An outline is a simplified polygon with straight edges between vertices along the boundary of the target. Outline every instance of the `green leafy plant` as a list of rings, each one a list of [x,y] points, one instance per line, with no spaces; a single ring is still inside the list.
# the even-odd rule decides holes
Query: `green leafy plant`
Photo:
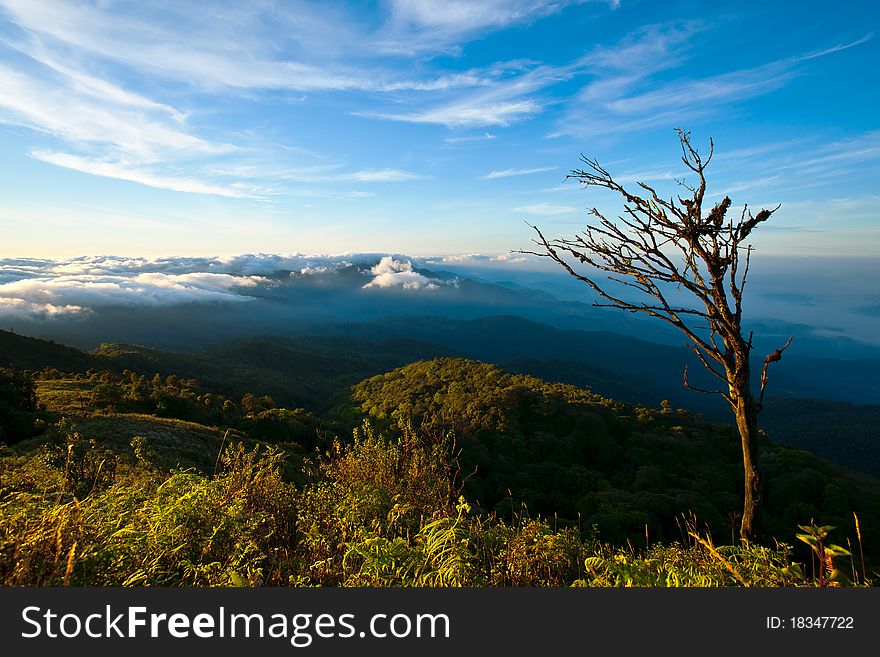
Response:
[[[809,546],[818,561],[818,583],[819,587],[836,586],[842,584],[851,584],[850,579],[834,563],[834,557],[851,556],[851,551],[835,544],[831,544],[826,541],[828,534],[836,528],[830,525],[818,526],[812,520],[810,525],[798,525],[803,532],[796,534],[797,538]]]

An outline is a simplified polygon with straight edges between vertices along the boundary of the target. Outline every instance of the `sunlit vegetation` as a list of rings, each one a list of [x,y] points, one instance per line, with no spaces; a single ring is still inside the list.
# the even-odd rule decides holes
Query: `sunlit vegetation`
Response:
[[[736,449],[727,428],[666,404],[654,409],[612,401],[580,388],[509,373],[491,365],[460,359],[420,361],[358,383],[348,399],[322,417],[304,410],[279,407],[262,389],[230,399],[190,378],[136,371],[3,371],[2,406],[7,447],[0,447],[0,583],[5,585],[390,586],[817,586],[864,585],[876,580],[880,483],[844,471],[807,453],[762,443],[769,485],[762,542],[740,545],[732,541],[741,492]]]
[[[522,508],[532,515],[561,517],[588,527],[596,524],[602,538],[615,542],[638,541],[645,545],[645,531],[656,540],[673,540],[682,536],[677,518],[691,512],[716,536],[732,541],[742,494],[739,445],[730,426],[707,422],[687,411],[664,404],[659,409],[622,404],[572,386],[547,383],[529,376],[509,374],[494,366],[460,359],[441,359],[413,364],[357,384],[353,393],[365,413],[379,421],[393,423],[405,417],[424,430],[453,432],[462,448],[461,468],[476,474],[464,483],[467,497],[487,511],[502,514]],[[764,524],[767,535],[786,539],[796,525],[820,517],[854,535],[853,511],[865,516],[865,527],[880,522],[880,487],[874,479],[846,472],[806,452],[775,445],[762,440],[763,463],[768,480]]]

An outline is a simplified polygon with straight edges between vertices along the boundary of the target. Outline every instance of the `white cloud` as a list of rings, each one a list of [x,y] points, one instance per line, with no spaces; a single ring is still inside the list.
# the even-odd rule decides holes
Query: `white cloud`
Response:
[[[521,263],[533,261],[535,257],[527,257],[521,254],[515,253],[507,253],[496,255],[490,255],[473,253],[471,254],[463,254],[436,256],[421,259],[425,264],[464,265],[485,266],[489,266],[500,263]]]
[[[439,124],[451,128],[464,128],[506,126],[529,118],[544,111],[544,106],[548,101],[540,96],[546,88],[569,79],[578,73],[579,65],[557,67],[541,65],[528,61],[510,61],[496,64],[487,73],[488,81],[484,86],[476,89],[465,89],[446,94],[446,100],[432,102],[431,106],[402,112],[359,112],[355,114],[373,118],[413,123]]]
[[[857,40],[838,44],[832,47],[809,53],[796,58],[796,61],[804,61],[831,54],[845,50],[866,43],[874,38],[874,33],[870,33]]]
[[[0,19],[15,27],[0,34],[0,51],[8,63],[0,64],[0,123],[19,125],[55,138],[62,143],[34,148],[31,155],[47,163],[87,173],[180,192],[263,199],[293,190],[276,184],[286,178],[273,178],[272,161],[289,162],[293,156],[284,147],[250,133],[219,138],[205,136],[203,103],[191,91],[214,93],[225,102],[234,94],[240,97],[263,89],[294,93],[361,90],[380,93],[435,93],[492,83],[482,71],[417,70],[415,77],[401,77],[401,69],[376,58],[370,32],[352,9],[299,0],[243,6],[221,2],[196,16],[183,4],[120,3],[112,8],[101,0],[59,4],[43,0],[0,0]],[[356,171],[306,182],[389,182],[417,179],[419,175],[390,167]],[[241,178],[264,180],[260,187],[242,185]],[[187,101],[192,107],[176,106]]]
[[[316,254],[310,255],[298,253],[292,254],[276,254],[258,253],[208,258],[199,258],[185,259],[192,264],[187,265],[187,271],[209,271],[239,275],[269,275],[281,272],[298,272],[303,269],[314,270],[321,268],[331,271],[351,267],[370,269],[387,254],[373,253]],[[167,259],[173,263],[182,259],[177,258]]]
[[[442,282],[436,279],[429,278],[413,270],[412,261],[404,259],[397,259],[392,256],[385,256],[370,270],[373,275],[373,279],[362,287],[367,288],[390,288],[399,287],[403,289],[436,289]]]
[[[466,98],[447,105],[421,111],[405,113],[357,113],[366,117],[412,123],[438,124],[453,128],[478,126],[506,126],[540,112],[541,108],[535,101],[528,99],[521,100],[492,102],[479,98]]]
[[[175,121],[147,112],[141,98],[125,96],[125,91],[117,90],[119,94],[97,99],[91,94],[78,93],[66,80],[38,80],[33,77],[0,65],[0,107],[3,111],[0,121],[19,124],[46,132],[73,143],[97,145],[123,152],[147,161],[156,160],[160,153],[218,154],[231,151],[231,146],[212,143],[190,134]]]
[[[575,207],[545,203],[538,203],[514,208],[514,212],[521,212],[541,216],[555,216],[573,213],[579,211]]]
[[[151,187],[173,191],[214,195],[235,198],[258,198],[258,195],[231,186],[226,187],[187,177],[157,174],[141,167],[133,167],[121,162],[91,159],[70,154],[44,151],[31,151],[31,157],[50,164],[98,176],[139,183]]]
[[[607,99],[603,106],[613,114],[621,116],[665,114],[675,110],[681,117],[698,112],[704,113],[706,107],[725,102],[740,101],[778,89],[795,73],[778,64],[771,64],[766,66],[733,72],[696,80],[677,80],[650,91],[614,99]]]
[[[345,174],[341,174],[337,179],[368,183],[396,182],[414,180],[422,178],[425,176],[406,171],[394,169],[383,169],[379,170],[366,170]]]
[[[235,150],[231,145],[213,142],[195,135],[186,127],[184,114],[170,106],[155,102],[103,80],[82,73],[43,56],[39,63],[24,73],[0,64],[0,123],[20,125],[56,138],[77,153],[35,149],[29,155],[43,162],[99,176],[124,180],[175,191],[236,197],[253,196],[233,183],[219,184],[192,175],[182,176],[173,174],[173,162],[186,162],[229,153]],[[46,64],[50,70],[41,69],[40,64]]]
[[[538,167],[540,168],[522,169],[515,169],[511,168],[503,170],[493,171],[481,177],[481,179],[494,179],[528,175],[555,170],[557,167]]]
[[[464,254],[437,256],[431,257],[425,259],[426,264],[458,264],[484,262],[494,259],[491,256],[473,253],[475,254]]]
[[[495,257],[495,261],[506,263],[523,263],[532,262],[535,260],[535,256],[527,256],[522,254],[512,253],[502,254]]]
[[[271,281],[259,276],[210,272],[211,265],[223,265],[216,259],[197,258],[135,259],[98,256],[56,260],[0,260],[0,315],[43,317],[76,314],[113,306],[150,306],[208,302],[241,302],[250,299],[243,290],[270,285]]]
[[[514,24],[529,22],[557,13],[573,4],[580,4],[585,0],[560,0],[553,2],[538,0],[388,0],[390,19],[377,36],[376,46],[390,52],[413,54],[423,52],[456,51],[458,45],[476,33],[485,34],[491,30],[504,28]],[[616,5],[611,1],[612,9]]]
[[[325,265],[307,265],[302,267],[298,273],[299,276],[308,276],[324,274],[334,271],[332,267]],[[291,272],[291,276],[293,277],[298,274]]]
[[[448,144],[455,144],[472,142],[491,141],[496,139],[496,135],[486,132],[481,134],[453,137],[448,137],[444,139],[444,142]]]
[[[0,317],[8,319],[27,319],[36,318],[45,319],[68,315],[78,315],[89,311],[79,306],[71,305],[59,306],[48,303],[37,303],[18,298],[10,298],[0,297]]]
[[[546,265],[540,257],[512,252],[499,254],[481,254],[477,253],[444,255],[419,258],[413,260],[428,266],[441,266],[452,272],[460,272],[466,276],[473,270],[486,271],[506,271],[522,269],[524,264],[531,268]]]
[[[50,46],[61,52],[74,52],[213,92],[223,89],[278,89],[299,92],[332,91],[428,91],[483,84],[479,76],[469,72],[429,75],[421,79],[400,78],[400,69],[375,60],[379,50],[399,54],[449,51],[479,33],[556,13],[572,1],[550,3],[532,0],[391,0],[386,21],[373,25],[357,19],[357,11],[340,5],[302,0],[269,1],[241,6],[219,2],[208,11],[194,12],[185,3],[138,4],[127,11],[111,11],[98,0],[59,4],[50,0],[0,0],[0,6],[20,29],[38,38],[15,46],[49,62],[62,59],[51,55]]]

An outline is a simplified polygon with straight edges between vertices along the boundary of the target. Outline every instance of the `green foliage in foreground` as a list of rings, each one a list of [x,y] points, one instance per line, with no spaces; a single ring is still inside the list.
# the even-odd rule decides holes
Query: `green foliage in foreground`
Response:
[[[690,538],[682,544],[655,544],[645,550],[607,546],[571,527],[556,527],[546,520],[517,517],[509,521],[476,512],[457,492],[458,471],[450,440],[416,433],[404,424],[397,438],[386,438],[367,425],[347,444],[333,443],[332,448],[304,466],[304,484],[297,486],[283,477],[283,454],[275,448],[226,445],[212,475],[194,470],[162,471],[155,466],[147,439],[132,440],[133,459],[121,458],[70,432],[62,459],[57,451],[42,448],[23,455],[7,452],[0,456],[0,585],[94,585],[505,586],[816,586],[790,558],[788,547],[716,547],[690,525]]]

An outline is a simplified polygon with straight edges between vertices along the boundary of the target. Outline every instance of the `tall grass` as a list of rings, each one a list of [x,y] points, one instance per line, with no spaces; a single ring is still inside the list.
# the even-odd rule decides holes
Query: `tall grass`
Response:
[[[236,442],[223,446],[213,474],[187,469],[163,471],[152,465],[150,442],[141,437],[133,443],[134,460],[120,457],[71,432],[62,447],[37,450],[28,455],[0,454],[0,584],[18,586],[116,585],[205,586],[297,585],[314,586],[810,586],[846,580],[823,573],[814,579],[792,560],[790,546],[717,545],[693,518],[684,519],[680,543],[647,542],[643,549],[607,545],[555,519],[530,518],[525,512],[501,518],[476,512],[462,496],[453,443],[448,436],[421,434],[404,425],[398,438],[386,438],[365,424],[348,444],[334,443],[329,450],[306,463],[300,487],[283,477],[284,454],[264,446],[248,449]],[[860,574],[849,551],[855,584],[871,585],[862,558]],[[823,542],[823,559],[843,553]],[[846,564],[839,558],[833,568],[839,572]],[[856,517],[857,536],[861,553],[861,530]]]

